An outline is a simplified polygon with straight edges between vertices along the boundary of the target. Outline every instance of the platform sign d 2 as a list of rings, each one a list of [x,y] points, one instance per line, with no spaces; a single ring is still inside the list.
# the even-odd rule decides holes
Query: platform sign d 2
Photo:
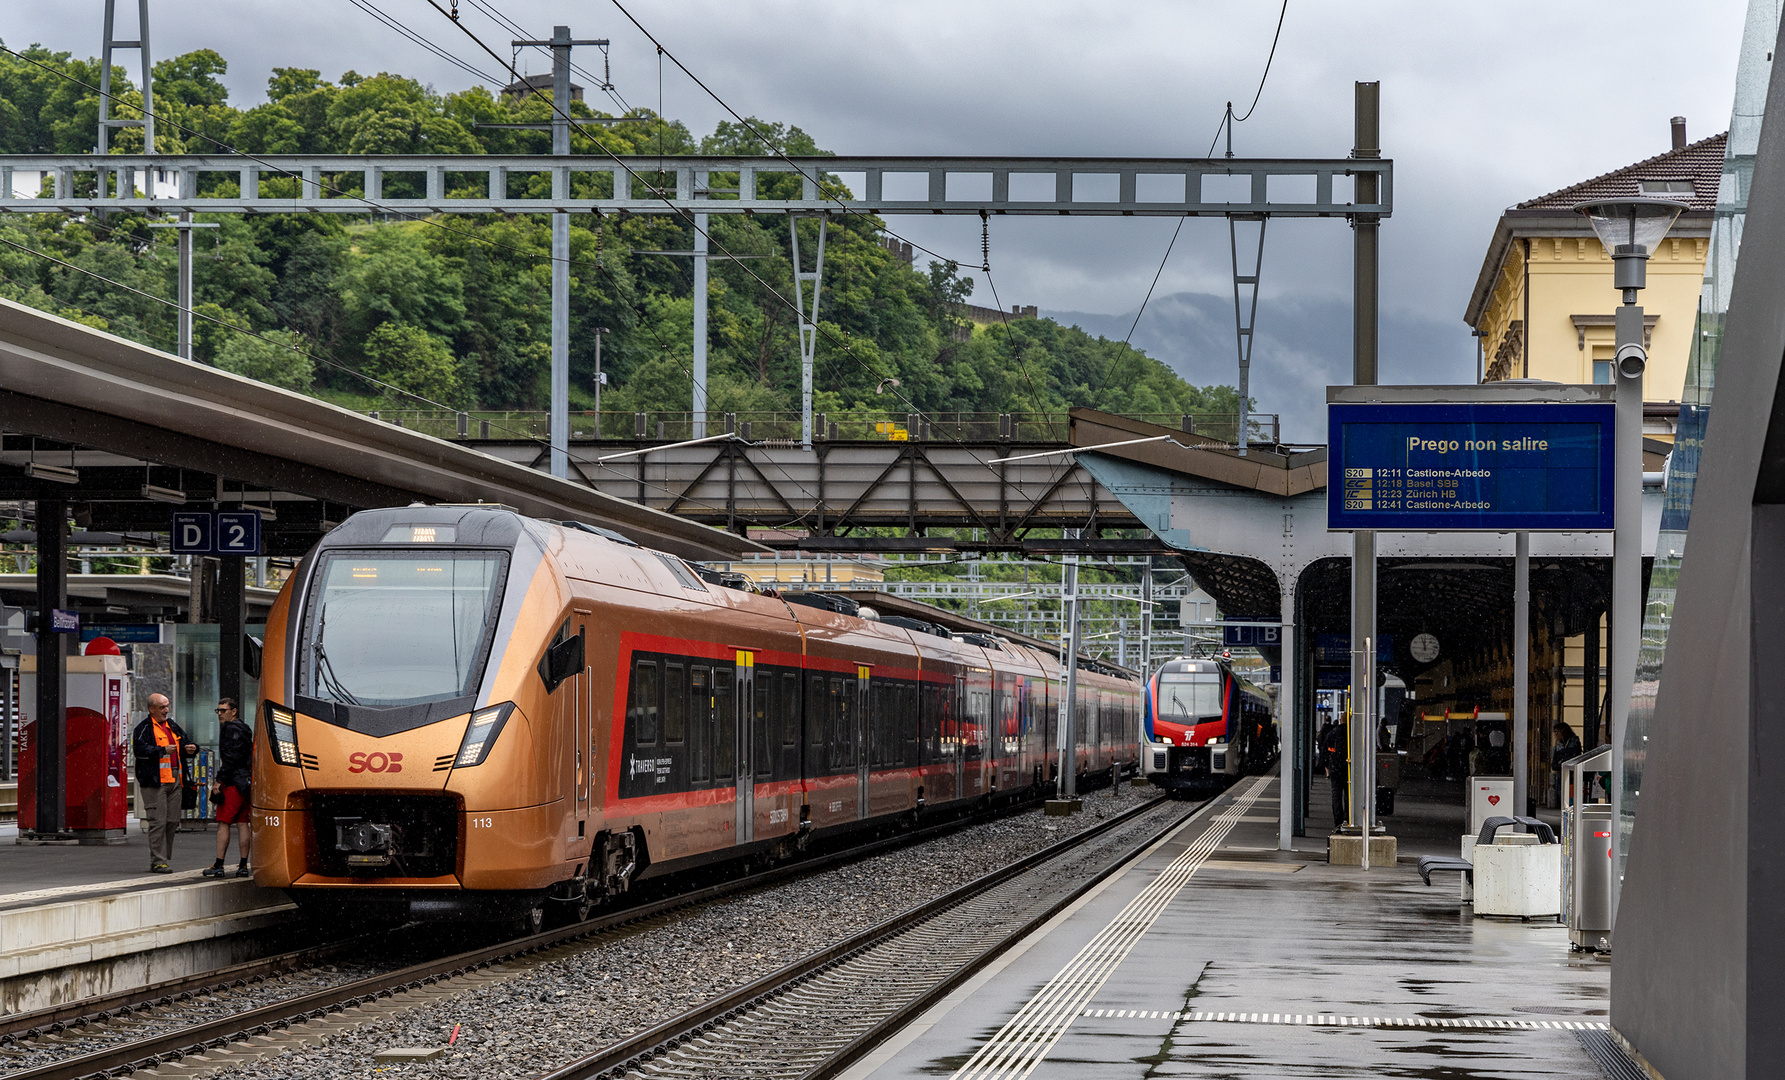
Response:
[[[256,556],[261,553],[261,515],[254,511],[225,511],[221,512],[175,512],[171,520],[171,550],[173,554],[204,555],[220,555],[224,554]]]
[[[1329,530],[1476,531],[1607,531],[1613,528],[1615,404],[1557,403],[1329,403],[1328,524]]]
[[[216,554],[260,555],[262,515],[255,511],[217,512],[214,538]]]

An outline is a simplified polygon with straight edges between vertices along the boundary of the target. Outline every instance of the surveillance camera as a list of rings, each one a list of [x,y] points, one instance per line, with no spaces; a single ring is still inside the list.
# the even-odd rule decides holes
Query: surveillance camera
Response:
[[[1646,352],[1640,344],[1626,344],[1618,348],[1616,355],[1616,366],[1619,373],[1625,378],[1636,379],[1641,377],[1646,367],[1647,357]]]

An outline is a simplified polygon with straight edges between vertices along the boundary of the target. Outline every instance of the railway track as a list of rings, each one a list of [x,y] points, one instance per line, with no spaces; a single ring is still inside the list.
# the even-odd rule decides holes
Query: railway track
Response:
[[[257,1038],[264,1040],[278,1030],[359,1007],[374,1007],[404,993],[449,984],[503,962],[568,955],[598,940],[645,928],[676,912],[751,890],[812,874],[896,848],[932,840],[1025,807],[1016,806],[997,813],[973,815],[834,852],[815,854],[792,864],[596,914],[586,921],[341,983],[214,1019],[165,1030],[166,1023],[154,1023],[154,1034],[47,1064],[6,1073],[7,1080],[80,1080],[121,1075]],[[0,1050],[32,1045],[36,1041],[67,1042],[91,1032],[109,1029],[134,1034],[156,1019],[156,1010],[286,974],[341,954],[351,941],[273,956],[213,972],[0,1019]],[[1156,800],[1046,850],[1053,850],[1099,834],[1164,800]]]
[[[1178,827],[1205,805],[1174,807],[1161,801],[1146,805],[1043,850],[627,1040],[542,1075],[538,1080],[675,1080],[718,1077],[820,1080],[833,1076],[937,1002],[995,958]]]

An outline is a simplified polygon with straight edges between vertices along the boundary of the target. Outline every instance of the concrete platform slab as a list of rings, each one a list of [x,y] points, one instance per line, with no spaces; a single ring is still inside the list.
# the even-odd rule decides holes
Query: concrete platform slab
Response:
[[[1325,864],[1325,836],[1297,840],[1300,851],[1276,852],[1272,822],[1248,821],[1278,782],[1263,778],[1243,781],[1163,843],[1014,949],[848,1073],[857,1080],[950,1077],[966,1080],[1135,1080],[1158,1077],[1564,1077],[1597,1080],[1602,1074],[1577,1037],[1606,1025],[1609,965],[1571,952],[1559,924],[1476,919],[1451,889],[1424,887],[1410,864],[1364,870]],[[1434,812],[1432,835],[1450,827]]]
[[[262,953],[258,932],[285,925],[295,917],[296,908],[282,891],[258,888],[251,879],[201,877],[214,857],[214,836],[176,838],[172,874],[147,874],[147,843],[134,825],[125,845],[13,845],[16,825],[0,835],[0,1014],[26,1012],[83,997],[157,982],[250,959]]]

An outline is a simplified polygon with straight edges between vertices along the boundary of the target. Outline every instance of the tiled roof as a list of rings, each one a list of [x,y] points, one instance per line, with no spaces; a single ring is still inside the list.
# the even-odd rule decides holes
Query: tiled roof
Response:
[[[1687,202],[1692,211],[1710,211],[1714,209],[1725,157],[1726,133],[1722,133],[1516,205],[1517,210],[1567,210],[1582,202],[1595,199],[1646,195],[1675,198]],[[1640,190],[1639,182],[1646,180],[1686,180],[1693,184],[1693,194],[1649,192]]]

